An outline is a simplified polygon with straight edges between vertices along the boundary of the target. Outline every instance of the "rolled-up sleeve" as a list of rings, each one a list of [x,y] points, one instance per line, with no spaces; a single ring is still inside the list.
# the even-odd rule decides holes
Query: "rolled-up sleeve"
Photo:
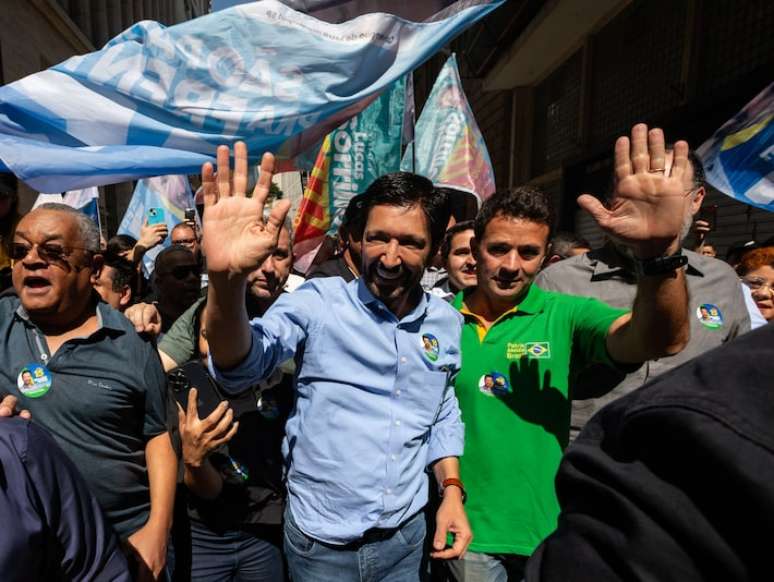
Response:
[[[447,457],[461,457],[464,451],[464,424],[461,418],[461,413],[456,395],[453,386],[449,386],[446,391],[439,415],[435,423],[431,428],[428,446],[428,466],[440,459]]]
[[[306,283],[292,293],[283,294],[261,318],[255,318],[250,322],[252,342],[249,352],[240,364],[228,370],[220,370],[215,366],[211,356],[208,356],[208,366],[211,374],[225,391],[231,394],[236,394],[269,377],[279,365],[295,356],[298,345],[305,341],[314,323],[313,314],[320,313],[322,305],[319,289],[314,284]]]
[[[440,459],[447,457],[461,457],[464,451],[464,424],[461,418],[461,413],[454,386],[454,382],[461,366],[460,340],[463,320],[461,315],[455,312],[454,328],[449,348],[450,361],[447,368],[447,383],[439,413],[431,429],[428,444],[428,466]]]

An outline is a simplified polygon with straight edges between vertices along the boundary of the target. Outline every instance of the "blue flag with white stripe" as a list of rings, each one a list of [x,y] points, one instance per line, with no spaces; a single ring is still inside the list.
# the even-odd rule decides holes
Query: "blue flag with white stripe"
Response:
[[[30,186],[42,192],[57,192],[155,175],[198,173],[202,163],[213,159],[217,145],[245,140],[256,162],[264,150],[288,159],[303,151],[365,107],[378,94],[403,75],[417,67],[460,32],[502,4],[505,0],[459,0],[426,22],[412,22],[384,13],[367,14],[339,24],[327,23],[298,12],[275,0],[264,0],[227,9],[167,28],[149,20],[137,23],[96,52],[72,58],[56,66],[0,88],[0,161]]]
[[[697,150],[703,164],[707,181],[719,190],[741,202],[769,211],[774,211],[774,83],[772,83],[718,130],[714,135]]]

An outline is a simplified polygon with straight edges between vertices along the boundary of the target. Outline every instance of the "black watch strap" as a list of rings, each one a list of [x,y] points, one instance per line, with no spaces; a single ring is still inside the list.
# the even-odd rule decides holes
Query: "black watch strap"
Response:
[[[672,255],[662,256],[646,259],[639,259],[635,261],[636,270],[638,277],[656,276],[672,272],[685,266],[688,262],[688,257],[684,255],[682,249]]]

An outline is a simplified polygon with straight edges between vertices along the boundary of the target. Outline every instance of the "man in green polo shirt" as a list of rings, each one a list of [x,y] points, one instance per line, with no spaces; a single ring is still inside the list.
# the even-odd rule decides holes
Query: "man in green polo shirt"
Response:
[[[559,510],[553,482],[569,434],[570,402],[568,386],[572,373],[594,362],[629,369],[647,360],[680,351],[688,340],[687,297],[679,239],[684,191],[681,179],[687,168],[687,143],[675,143],[675,165],[666,176],[663,131],[640,124],[615,144],[616,198],[608,209],[592,196],[584,195],[578,201],[609,236],[625,242],[633,251],[639,267],[638,293],[631,312],[612,308],[597,300],[543,291],[532,283],[547,254],[553,216],[549,196],[530,187],[497,194],[485,202],[476,220],[473,248],[477,263],[478,286],[457,296],[454,304],[466,318],[462,333],[462,368],[455,385],[466,429],[465,454],[461,461],[461,477],[468,495],[467,511],[475,537],[466,557],[449,565],[457,582],[502,582],[522,579],[524,562],[545,536],[554,531]]]

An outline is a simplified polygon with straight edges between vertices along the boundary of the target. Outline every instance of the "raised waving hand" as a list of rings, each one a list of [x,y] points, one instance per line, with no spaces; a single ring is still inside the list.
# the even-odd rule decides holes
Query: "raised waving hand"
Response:
[[[205,207],[203,222],[203,247],[207,260],[207,267],[211,275],[223,275],[231,279],[243,278],[273,253],[276,247],[281,227],[289,209],[290,201],[278,200],[268,217],[264,221],[264,204],[269,193],[274,167],[274,156],[268,152],[263,155],[260,176],[250,199],[246,195],[248,176],[248,154],[246,145],[242,142],[237,142],[234,147],[234,163],[233,177],[229,165],[229,146],[219,146],[217,150],[217,174],[210,162],[202,166],[202,178]]]
[[[615,145],[615,169],[616,185],[613,199],[608,209],[596,198],[586,193],[578,198],[579,205],[589,212],[600,226],[608,235],[632,248],[637,256],[644,258],[654,257],[677,250],[683,221],[685,197],[689,195],[684,186],[684,177],[689,168],[688,155],[688,144],[684,141],[675,142],[671,167],[666,167],[666,151],[663,130],[656,128],[649,130],[645,124],[638,124],[632,128],[631,137],[619,137]]]

